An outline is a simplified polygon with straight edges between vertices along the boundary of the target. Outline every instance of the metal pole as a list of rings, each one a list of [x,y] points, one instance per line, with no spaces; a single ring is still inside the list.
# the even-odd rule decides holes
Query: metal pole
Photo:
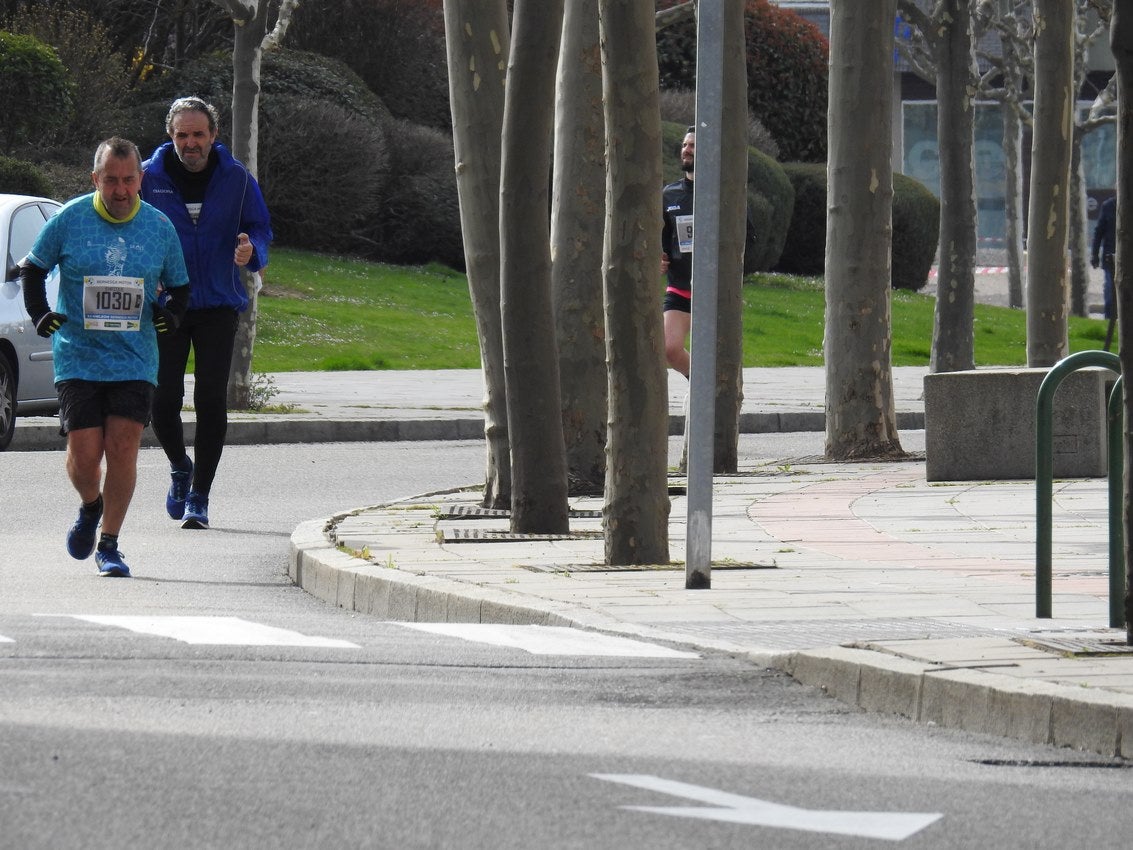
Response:
[[[708,589],[711,584],[712,488],[715,411],[715,390],[718,276],[720,260],[720,204],[722,160],[723,45],[724,3],[716,2],[698,5],[697,30],[696,123],[692,328],[691,335],[690,398],[686,427],[688,431],[688,456],[686,589]]]

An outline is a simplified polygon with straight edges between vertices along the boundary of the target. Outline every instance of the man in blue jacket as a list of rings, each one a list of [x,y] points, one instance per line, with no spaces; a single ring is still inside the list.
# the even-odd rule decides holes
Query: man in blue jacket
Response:
[[[268,247],[272,237],[269,214],[257,181],[218,139],[218,116],[214,107],[196,96],[175,99],[167,115],[166,126],[170,140],[159,147],[144,165],[142,198],[164,212],[173,223],[180,238],[191,283],[190,305],[177,331],[161,338],[158,383],[153,402],[153,429],[171,464],[171,483],[166,500],[167,513],[185,528],[208,529],[208,500],[227,432],[227,388],[239,315],[250,303],[240,276],[240,266],[258,272],[268,264]],[[187,455],[181,418],[184,396],[184,377],[190,351],[194,354],[195,462]]]
[[[1094,232],[1091,255],[1091,264],[1093,268],[1103,267],[1104,277],[1103,301],[1105,318],[1111,319],[1116,317],[1114,282],[1116,239],[1116,200],[1111,196],[1102,203]]]

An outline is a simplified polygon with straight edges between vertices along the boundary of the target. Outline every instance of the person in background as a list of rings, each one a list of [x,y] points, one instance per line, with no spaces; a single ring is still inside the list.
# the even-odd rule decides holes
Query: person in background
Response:
[[[131,574],[117,543],[136,484],[136,469],[143,428],[148,423],[158,370],[157,337],[174,333],[189,299],[189,278],[177,234],[167,216],[139,199],[142,178],[140,153],[134,143],[115,137],[102,142],[95,153],[92,179],[96,192],[73,199],[46,223],[19,269],[25,306],[40,336],[52,338],[55,381],[60,403],[61,428],[67,439],[66,469],[82,503],[76,520],[66,537],[69,555],[83,561],[93,553],[102,576],[127,577]],[[57,265],[60,271],[59,295],[54,309],[47,303],[45,277]],[[167,294],[165,307],[159,301],[159,287]],[[95,541],[101,518],[102,532]]]
[[[153,402],[153,429],[171,465],[171,482],[166,498],[166,512],[184,528],[208,529],[209,497],[226,438],[228,381],[239,316],[250,303],[239,272],[242,266],[255,273],[268,264],[268,247],[272,237],[269,214],[257,181],[218,139],[218,114],[212,105],[197,97],[182,97],[172,103],[165,123],[170,140],[159,146],[143,167],[142,198],[167,214],[180,237],[192,285],[189,307],[177,331],[162,338],[157,390]],[[194,355],[195,463],[186,450],[181,412],[184,401],[184,379],[190,351]]]
[[[1101,266],[1104,276],[1103,305],[1105,319],[1114,319],[1116,315],[1114,281],[1116,241],[1116,197],[1110,197],[1102,203],[1094,232],[1091,255],[1091,266],[1096,269]]]
[[[664,302],[664,336],[667,365],[689,378],[690,358],[686,343],[691,327],[694,174],[695,154],[695,127],[689,126],[680,149],[680,158],[683,178],[664,187],[662,191],[663,215],[661,271],[668,277]]]

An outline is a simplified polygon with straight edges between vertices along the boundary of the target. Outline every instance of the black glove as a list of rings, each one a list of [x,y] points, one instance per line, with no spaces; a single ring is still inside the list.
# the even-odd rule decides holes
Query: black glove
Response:
[[[48,338],[58,330],[67,320],[66,316],[57,312],[49,311],[41,316],[35,323],[36,333],[43,338]]]
[[[164,334],[176,331],[179,326],[179,318],[177,314],[166,307],[162,307],[155,304],[153,310],[152,320],[158,334]]]
[[[1090,265],[1095,269],[1099,267],[1099,259],[1097,255],[1091,256]]]

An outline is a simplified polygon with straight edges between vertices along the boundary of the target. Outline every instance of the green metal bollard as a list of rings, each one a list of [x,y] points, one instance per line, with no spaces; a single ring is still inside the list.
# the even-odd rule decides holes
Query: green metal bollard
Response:
[[[1121,370],[1119,357],[1111,352],[1095,350],[1074,353],[1053,366],[1040,385],[1036,403],[1036,618],[1052,618],[1052,522],[1053,480],[1053,399],[1059,385],[1068,375],[1083,368],[1096,367],[1108,368],[1120,376]],[[1113,615],[1113,578],[1112,523],[1111,519],[1110,539],[1110,556],[1111,590],[1110,611],[1111,623]],[[1112,483],[1113,456],[1110,452],[1110,478]],[[1111,444],[1113,427],[1112,422],[1107,430]]]
[[[1123,506],[1123,438],[1122,376],[1119,375],[1110,394],[1107,421],[1108,450],[1107,455],[1108,471],[1109,587],[1109,624],[1111,628],[1122,628],[1125,624],[1124,600],[1126,585],[1126,578],[1124,561]]]

